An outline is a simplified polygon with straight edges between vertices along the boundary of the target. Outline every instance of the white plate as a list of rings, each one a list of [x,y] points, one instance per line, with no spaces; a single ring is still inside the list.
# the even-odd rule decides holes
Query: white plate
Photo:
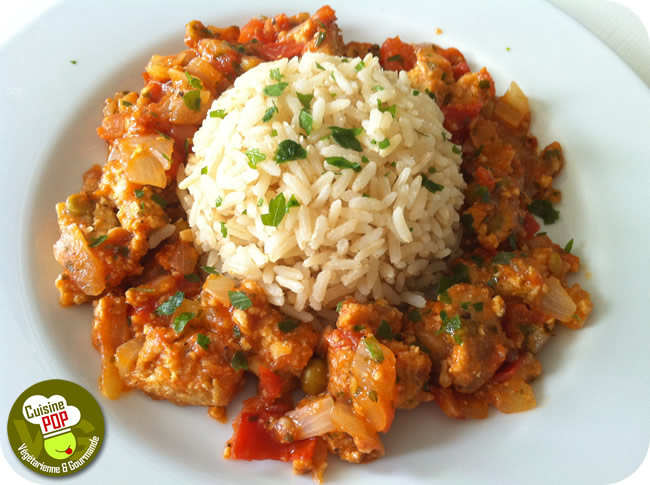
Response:
[[[584,260],[580,279],[595,301],[595,309],[585,329],[578,332],[560,331],[540,355],[546,372],[534,385],[539,407],[530,412],[508,416],[494,412],[484,421],[459,421],[446,418],[433,403],[399,414],[385,439],[386,457],[368,466],[353,466],[332,458],[325,476],[327,483],[385,483],[421,481],[451,483],[607,483],[624,478],[638,467],[647,449],[650,435],[648,284],[650,277],[648,250],[650,159],[650,98],[647,87],[614,55],[583,28],[548,4],[537,2],[428,1],[418,5],[410,2],[333,2],[345,39],[381,41],[398,33],[405,41],[432,42],[461,49],[474,69],[487,65],[501,93],[515,79],[530,98],[534,117],[533,130],[543,146],[557,138],[565,148],[567,166],[558,183],[564,194],[560,221],[547,229],[559,244],[575,238],[574,252]],[[51,248],[58,235],[53,205],[79,189],[82,173],[93,163],[104,163],[105,146],[95,133],[104,99],[119,90],[141,88],[140,74],[150,55],[181,51],[184,23],[195,18],[220,26],[243,23],[257,14],[296,13],[295,2],[242,2],[225,6],[217,2],[185,2],[166,5],[150,1],[68,2],[49,11],[2,49],[0,104],[1,181],[0,304],[4,319],[0,360],[3,366],[2,416],[6,416],[14,399],[34,381],[64,377],[83,385],[97,396],[106,416],[107,438],[99,459],[76,479],[96,483],[131,482],[195,482],[310,483],[310,477],[292,477],[290,465],[271,462],[246,463],[221,459],[222,447],[232,429],[208,418],[204,409],[181,408],[148,399],[136,391],[118,401],[106,401],[96,390],[100,358],[90,344],[91,307],[62,309],[53,282],[58,271]],[[3,433],[2,448],[16,470],[31,479],[40,479],[17,464]],[[320,3],[304,0],[299,8],[314,12]],[[228,416],[235,416],[239,403],[233,403]]]

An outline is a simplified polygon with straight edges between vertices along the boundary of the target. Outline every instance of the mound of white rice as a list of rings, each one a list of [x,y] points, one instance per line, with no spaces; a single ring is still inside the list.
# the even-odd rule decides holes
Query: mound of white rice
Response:
[[[282,60],[261,64],[239,77],[233,86],[214,102],[211,111],[194,137],[194,156],[190,157],[179,187],[198,248],[208,253],[207,263],[235,277],[257,279],[273,302],[300,319],[311,320],[308,308],[318,311],[333,307],[347,294],[363,301],[384,297],[393,304],[405,302],[420,308],[426,302],[420,292],[435,283],[446,266],[443,259],[457,247],[459,236],[459,209],[462,205],[464,184],[459,168],[461,161],[444,129],[442,112],[426,94],[413,90],[405,72],[384,72],[374,56],[353,59],[308,53],[300,59]]]

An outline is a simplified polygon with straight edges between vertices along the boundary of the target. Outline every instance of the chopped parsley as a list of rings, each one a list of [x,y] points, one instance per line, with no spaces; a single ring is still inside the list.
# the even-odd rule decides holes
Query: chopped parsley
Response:
[[[509,235],[508,242],[510,246],[510,247],[513,251],[517,249],[516,242],[516,238],[514,233],[513,233]]]
[[[332,137],[338,144],[344,148],[348,148],[356,151],[361,153],[362,148],[360,143],[356,137],[364,131],[360,128],[354,128],[348,129],[340,127],[334,126],[329,127]]]
[[[271,137],[274,137],[278,135],[278,133],[276,129],[273,129],[270,134]]]
[[[299,326],[299,322],[296,321],[291,319],[289,319],[278,322],[278,329],[284,333],[288,333],[294,330]]]
[[[221,119],[225,118],[226,114],[225,110],[221,109],[217,109],[217,110],[210,111],[209,116],[212,118],[217,118]]]
[[[488,188],[485,186],[478,186],[475,188],[475,192],[479,198],[480,198],[483,203],[488,203],[490,199]]]
[[[474,221],[473,215],[469,213],[464,213],[461,217],[461,222],[466,232],[473,233],[474,231],[473,225]]]
[[[382,363],[384,360],[384,355],[382,350],[377,340],[373,335],[369,337],[364,337],[363,342],[371,356],[377,363]]]
[[[442,321],[442,327],[436,332],[436,336],[442,333],[446,333],[453,337],[455,343],[460,345],[464,342],[457,333],[461,329],[462,323],[460,317],[457,315],[451,318],[448,318],[447,314],[444,310],[440,312],[440,316]]]
[[[364,326],[358,325],[354,325],[353,327],[353,331],[357,332],[361,332],[365,330],[366,327]]]
[[[191,90],[183,95],[183,100],[186,107],[193,111],[200,111],[201,102],[200,95],[200,91],[196,90]]]
[[[373,91],[380,91],[384,90],[384,87],[380,85],[376,85],[372,87]]]
[[[278,68],[273,68],[275,69],[271,69],[269,74],[270,78],[271,79],[277,81],[281,81],[281,80],[283,76]]]
[[[552,224],[558,220],[559,216],[559,211],[555,210],[552,204],[549,200],[540,199],[536,199],[528,206],[528,210],[533,214],[539,217],[543,220],[545,224]]]
[[[288,210],[285,197],[282,192],[275,197],[270,200],[269,205],[269,212],[266,214],[262,214],[261,217],[262,223],[267,226],[277,227],[280,223],[284,217]]]
[[[78,64],[77,63],[77,61],[75,60],[70,60],[70,63],[74,65]]]
[[[161,316],[165,316],[172,315],[177,308],[182,304],[184,298],[184,294],[182,291],[178,291],[155,309],[155,314]]]
[[[185,274],[184,277],[186,280],[192,282],[196,283],[200,282],[200,280],[199,276],[193,273],[189,273],[191,274]]]
[[[391,340],[393,339],[393,333],[391,328],[387,321],[382,319],[379,325],[376,333],[376,337],[380,339]]]
[[[484,306],[483,302],[477,302],[473,304],[475,311],[480,312],[482,311]]]
[[[241,310],[245,310],[251,307],[252,303],[248,296],[244,292],[240,291],[228,291],[229,300],[231,305],[236,308]]]
[[[211,266],[201,266],[201,269],[207,273],[212,274],[217,276],[221,275],[221,273]]]
[[[132,106],[133,103],[130,102],[125,100],[122,100],[120,101],[123,106],[127,107]]]
[[[356,72],[360,72],[365,66],[365,63],[362,61],[361,61],[357,63],[354,68]]]
[[[326,36],[326,32],[324,31],[319,31],[319,32],[316,39],[315,46],[318,47],[322,44]]]
[[[390,142],[387,138],[378,143],[378,147],[381,149],[385,149],[389,147],[390,146]]]
[[[299,121],[300,127],[304,130],[307,135],[310,135],[312,130],[313,119],[312,115],[308,109],[301,109],[299,116]]]
[[[226,238],[228,234],[227,228],[225,222],[221,221],[220,224],[220,230],[223,238]]]
[[[220,196],[218,196],[215,202],[215,207],[217,208],[221,206],[223,202],[223,198]]]
[[[266,111],[262,119],[262,122],[267,122],[272,118],[274,114],[278,112],[278,109],[274,102],[273,106],[269,107]]]
[[[452,152],[456,154],[460,155],[462,152],[460,147],[456,145],[453,145],[452,148]]]
[[[295,195],[292,194],[288,202],[287,203],[287,210],[294,207],[298,207],[301,205],[300,204],[296,198]]]
[[[181,333],[184,329],[186,325],[190,320],[196,316],[196,314],[192,312],[183,312],[174,318],[172,326],[177,333]]]
[[[208,350],[208,347],[210,343],[210,341],[209,337],[203,334],[199,333],[198,332],[196,337],[198,345],[200,345],[204,350]]]
[[[288,83],[284,82],[278,82],[277,84],[271,85],[266,86],[263,91],[265,95],[269,96],[274,97],[280,96],[285,89],[288,85]]]
[[[343,302],[344,301],[339,301],[336,306],[336,312],[340,312],[342,308]]]
[[[351,169],[357,172],[361,172],[361,165],[358,163],[350,161],[343,157],[338,156],[336,157],[328,157],[325,159],[326,163],[335,167],[342,169]]]
[[[307,153],[305,149],[299,144],[291,140],[283,140],[279,145],[276,151],[274,159],[278,165],[286,162],[300,159],[304,159],[307,157]]]
[[[233,356],[231,362],[231,367],[237,371],[242,370],[248,370],[248,366],[247,359],[244,353],[238,350]]]
[[[203,86],[200,79],[194,77],[186,71],[185,72],[185,76],[186,74],[188,84],[193,88],[199,90],[203,89]]]
[[[484,89],[489,89],[491,85],[491,82],[488,80],[480,80],[478,84],[479,88]]]
[[[420,93],[420,91],[415,89],[412,91],[412,95],[414,96],[418,96]]]
[[[435,193],[440,191],[444,189],[444,186],[436,183],[431,180],[423,174],[421,174],[422,180],[422,186],[427,190],[432,193]]]
[[[422,321],[422,316],[418,309],[412,309],[407,315],[408,319],[412,322],[416,323]]]
[[[565,252],[570,253],[572,249],[574,241],[573,238],[565,245],[564,250]]]
[[[403,59],[401,55],[397,54],[387,58],[387,62],[388,61],[402,62]]]
[[[314,64],[316,64],[316,68],[320,69],[318,70],[323,70],[324,72],[325,68],[317,62]]]
[[[108,237],[107,235],[102,235],[95,238],[92,238],[89,244],[89,247],[94,248],[100,245],[106,241]]]
[[[262,153],[256,148],[252,149],[248,149],[245,153],[248,159],[248,164],[252,169],[256,169],[259,162],[266,160],[266,155]]]
[[[361,161],[364,163],[368,163],[369,161],[369,160],[365,155],[361,157]]]
[[[259,198],[257,203],[257,207],[261,207],[263,205],[264,201],[264,199],[263,198]]]
[[[241,331],[238,325],[234,325],[233,328],[233,334],[236,339],[240,339],[241,337]]]
[[[160,194],[155,193],[151,195],[151,199],[162,208],[164,209],[167,207],[168,203]]]
[[[379,111],[383,113],[388,111],[392,116],[395,119],[397,106],[394,104],[390,106],[385,106],[379,98],[377,101]]]
[[[205,166],[201,169],[200,173],[203,175],[208,173],[208,168],[209,167]]]
[[[310,104],[314,97],[314,95],[312,94],[304,94],[297,92],[296,93],[296,94],[299,100],[305,109],[309,109],[310,108]]]
[[[442,293],[452,286],[459,283],[470,283],[468,268],[465,264],[460,263],[455,265],[452,269],[452,274],[441,278],[439,282],[438,294]]]
[[[515,257],[515,253],[513,252],[500,252],[492,259],[492,263],[495,264],[500,264],[505,265],[510,264],[511,260]]]

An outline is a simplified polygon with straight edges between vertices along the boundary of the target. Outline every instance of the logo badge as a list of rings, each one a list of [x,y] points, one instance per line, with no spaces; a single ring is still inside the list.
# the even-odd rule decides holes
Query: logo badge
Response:
[[[9,440],[12,450],[25,466],[40,474],[50,476],[66,476],[77,472],[89,464],[97,455],[104,438],[104,420],[100,407],[91,394],[82,387],[72,382],[63,380],[47,380],[35,384],[22,393],[12,406],[7,425]]]

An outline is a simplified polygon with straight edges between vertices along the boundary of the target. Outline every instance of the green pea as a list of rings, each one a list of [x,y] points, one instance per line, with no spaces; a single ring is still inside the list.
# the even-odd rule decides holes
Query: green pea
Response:
[[[313,357],[303,371],[301,377],[301,387],[304,392],[309,395],[315,395],[324,391],[327,384],[327,368],[325,363],[321,358]]]
[[[78,216],[84,215],[90,213],[93,209],[93,204],[92,202],[85,193],[77,193],[69,196],[66,201],[66,208],[69,213],[73,215]]]

